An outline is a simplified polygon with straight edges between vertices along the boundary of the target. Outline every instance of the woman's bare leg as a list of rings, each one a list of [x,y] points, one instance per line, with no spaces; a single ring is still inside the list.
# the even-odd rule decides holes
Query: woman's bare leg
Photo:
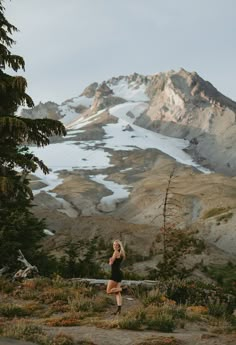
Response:
[[[120,306],[122,305],[122,300],[121,293],[122,289],[121,287],[121,283],[118,283],[117,286],[116,291],[117,289],[116,296],[117,305]]]
[[[107,289],[106,290],[107,294],[115,294],[116,296],[117,310],[114,314],[113,312],[114,315],[119,314],[120,314],[121,310],[122,301],[122,297],[120,292],[122,291],[122,287],[121,289],[120,283],[118,283],[112,280],[109,280],[107,285]]]
[[[111,289],[111,293],[120,293],[122,291],[121,284],[122,283],[116,283],[116,287],[115,287]]]
[[[117,285],[118,283],[112,280],[109,280],[107,285],[107,289],[106,290],[107,294],[109,294],[117,292],[118,291],[114,291],[112,290],[117,289]]]
[[[116,294],[116,298],[117,306],[122,306],[122,297],[120,292],[119,292],[117,293]]]
[[[122,291],[122,289],[120,285],[120,283],[118,283],[112,280],[109,280],[107,286],[107,290],[106,290],[108,294],[117,293]]]
[[[110,291],[110,293],[118,293],[122,291],[122,288],[120,287],[114,287],[116,288],[112,288]]]

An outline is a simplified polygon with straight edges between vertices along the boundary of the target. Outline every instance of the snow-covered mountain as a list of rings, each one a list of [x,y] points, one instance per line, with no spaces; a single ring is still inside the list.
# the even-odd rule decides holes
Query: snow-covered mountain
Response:
[[[201,227],[200,235],[221,249],[231,254],[235,253],[236,243],[235,225],[236,221],[236,182],[235,178],[236,164],[236,103],[219,93],[210,83],[203,80],[195,73],[190,73],[182,69],[178,72],[161,73],[151,76],[144,76],[137,74],[113,78],[100,84],[94,83],[88,86],[80,96],[67,100],[60,105],[51,102],[40,104],[31,110],[23,110],[22,115],[34,118],[47,116],[61,121],[66,125],[68,135],[64,138],[52,138],[50,146],[43,148],[31,147],[52,171],[46,177],[38,170],[32,180],[37,214],[47,219],[48,228],[63,236],[91,237],[97,235],[110,239],[118,232],[127,242],[135,243],[147,253],[155,241],[156,233],[162,224],[162,209],[168,178],[174,168],[175,174],[171,188],[171,195],[177,199],[182,208],[171,211],[172,221],[180,227]],[[225,215],[226,222],[217,218],[220,214]],[[211,216],[211,210],[218,210]]]
[[[195,73],[190,73],[182,69],[178,72],[173,71],[149,76],[144,76],[136,74],[111,79],[100,84],[94,83],[87,87],[81,95],[68,100],[59,105],[51,102],[40,104],[32,110],[23,110],[22,116],[38,117],[45,116],[60,119],[70,130],[77,129],[85,125],[85,121],[97,121],[105,111],[125,122],[149,129],[156,132],[170,136],[189,140],[191,144],[188,149],[192,156],[200,163],[215,171],[234,176],[236,169],[236,116],[236,103],[219,93],[210,83],[205,81]]]

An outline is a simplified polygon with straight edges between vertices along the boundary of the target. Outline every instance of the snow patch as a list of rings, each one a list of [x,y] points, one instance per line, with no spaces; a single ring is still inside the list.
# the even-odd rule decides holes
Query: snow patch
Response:
[[[106,180],[107,175],[97,174],[99,175],[90,175],[90,179],[100,184],[102,184],[108,189],[112,191],[112,194],[108,196],[103,197],[100,201],[100,203],[98,206],[99,209],[104,212],[109,212],[113,211],[116,207],[116,204],[121,202],[126,199],[127,199],[130,193],[127,189],[130,186],[124,186],[116,183],[112,181]]]
[[[124,79],[122,79],[115,85],[110,82],[107,84],[114,94],[114,96],[123,98],[124,99],[131,101],[149,101],[149,97],[145,94],[146,88],[145,84],[138,85],[138,84],[134,82],[128,83],[128,81]]]
[[[125,120],[130,123],[132,123],[143,113],[148,109],[148,104],[143,102],[134,102],[136,103],[131,102],[127,102],[113,107],[109,109],[109,113],[112,115],[124,120]]]

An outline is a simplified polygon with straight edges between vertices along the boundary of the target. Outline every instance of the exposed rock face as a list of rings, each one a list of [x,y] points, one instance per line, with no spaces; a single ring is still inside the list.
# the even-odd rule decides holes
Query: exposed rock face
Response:
[[[60,114],[58,110],[58,104],[57,104],[53,102],[47,102],[44,104],[40,102],[39,104],[32,109],[22,109],[21,116],[34,119],[35,118],[40,118],[40,119],[44,118],[48,118],[57,120],[61,119],[62,116]]]
[[[99,84],[96,82],[93,83],[89,85],[89,86],[85,88],[81,95],[81,96],[85,96],[89,98],[90,98],[94,97]]]
[[[182,69],[178,72],[173,72],[163,73],[152,76],[147,87],[147,93],[151,99],[147,112],[136,121],[137,124],[170,136],[191,139],[193,143],[189,149],[200,162],[204,163],[214,170],[226,174],[235,175],[236,167],[236,134],[236,103],[218,92],[210,83],[205,81],[195,73],[190,73]]]

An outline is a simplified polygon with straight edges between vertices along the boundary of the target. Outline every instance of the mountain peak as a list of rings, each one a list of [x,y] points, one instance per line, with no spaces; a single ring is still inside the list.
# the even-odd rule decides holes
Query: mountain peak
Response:
[[[96,91],[98,86],[98,84],[99,83],[95,82],[89,85],[89,86],[85,88],[83,92],[82,92],[80,96],[84,96],[90,98],[94,97]]]
[[[200,77],[197,72],[188,72],[182,68],[177,72],[173,72],[169,75],[173,85],[176,89],[181,89],[185,93],[188,98],[195,98],[197,97],[199,101],[202,100],[208,101],[209,103],[220,106],[224,108],[227,107],[235,111],[236,111],[236,103],[232,100],[221,93],[209,82]]]

